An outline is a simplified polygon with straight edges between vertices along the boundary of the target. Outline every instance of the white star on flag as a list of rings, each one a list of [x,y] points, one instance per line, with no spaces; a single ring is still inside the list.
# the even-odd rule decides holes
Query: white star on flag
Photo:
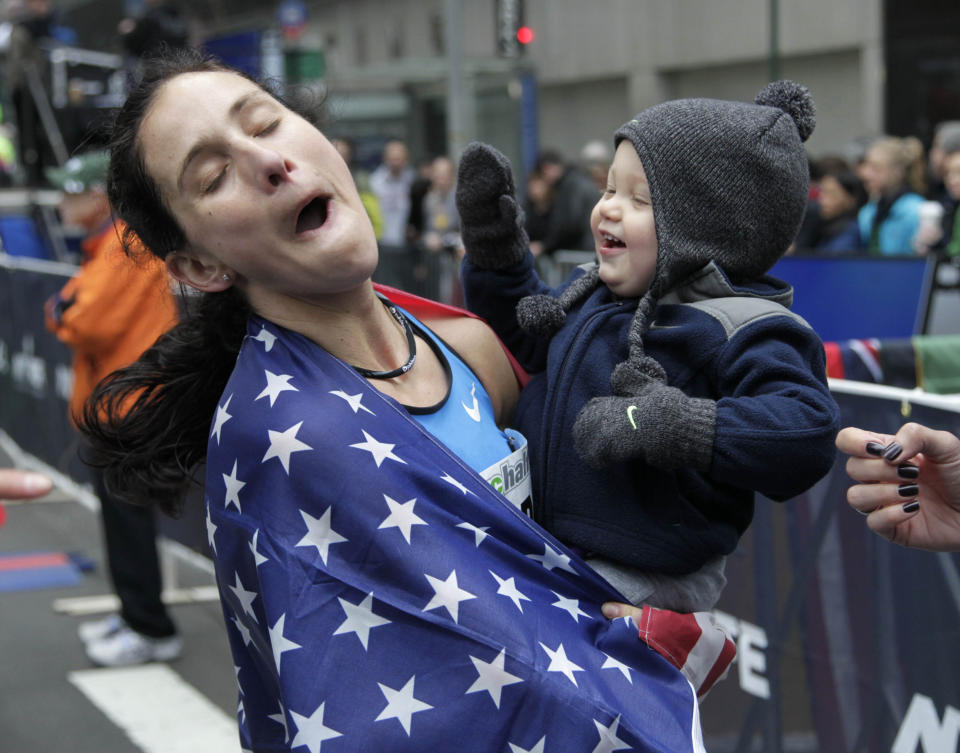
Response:
[[[617,737],[616,733],[618,729],[620,718],[619,714],[608,728],[596,720],[593,720],[598,732],[600,735],[600,740],[591,753],[612,753],[619,750],[628,750],[632,748]]]
[[[500,653],[492,662],[487,663],[477,657],[469,656],[478,674],[478,678],[464,694],[488,691],[497,709],[501,708],[500,703],[502,688],[522,681],[522,679],[505,671],[504,667],[505,661],[505,649],[501,649]]]
[[[232,615],[231,620],[240,634],[245,646],[250,644],[252,639],[250,631],[240,618]]]
[[[225,502],[225,508],[231,504],[235,505],[238,513],[241,512],[241,508],[239,498],[239,491],[247,484],[237,478],[237,460],[235,459],[232,470],[230,474],[221,474],[226,487]]]
[[[362,404],[362,393],[352,395],[348,394],[341,390],[333,390],[329,393],[344,400],[348,404],[355,414],[360,410],[362,410],[371,415],[375,415],[374,412]]]
[[[487,536],[487,530],[489,530],[489,526],[479,527],[468,522],[462,522],[456,526],[473,532],[475,539],[475,546],[478,547]]]
[[[605,653],[606,659],[600,669],[614,669],[620,671],[629,682],[633,685],[633,681],[628,668],[626,665]]]
[[[291,709],[290,714],[298,730],[291,744],[291,749],[300,746],[306,746],[311,753],[319,753],[323,742],[327,740],[342,736],[341,733],[325,726],[323,720],[325,703],[323,701],[311,716],[307,717],[301,715]]]
[[[423,608],[424,612],[441,607],[447,609],[454,621],[458,623],[458,610],[459,602],[477,598],[472,594],[459,588],[455,569],[453,570],[446,580],[442,581],[429,575],[425,575],[434,591],[434,595],[428,604]]]
[[[233,396],[232,393],[227,399],[223,406],[218,405],[214,422],[214,426],[210,435],[211,437],[216,436],[218,445],[220,444],[222,426],[232,417],[227,411]]]
[[[567,658],[563,645],[561,642],[556,650],[551,650],[545,643],[540,642],[540,646],[550,657],[550,664],[548,667],[548,671],[560,672],[566,676],[574,685],[578,685],[573,673],[576,671],[584,671],[584,669]]]
[[[269,629],[269,636],[276,667],[279,673],[282,654],[287,651],[301,648],[300,644],[298,644],[285,638],[283,634],[285,619],[285,612],[278,619],[274,626]]]
[[[551,591],[559,600],[551,605],[569,613],[574,620],[578,622],[581,615],[591,619],[590,615],[579,608],[579,601],[575,599],[564,597],[555,591]]]
[[[270,446],[260,463],[263,463],[272,458],[279,458],[285,471],[289,476],[289,464],[291,453],[313,449],[312,447],[295,438],[302,425],[302,421],[282,432],[268,430]]]
[[[289,380],[292,379],[292,375],[283,374],[279,375],[273,373],[268,370],[264,370],[267,381],[267,385],[263,390],[255,399],[255,401],[267,396],[269,397],[271,407],[274,406],[275,401],[281,392],[288,391],[299,391],[297,388],[289,384]]]
[[[265,352],[269,352],[271,350],[276,339],[276,336],[271,333],[263,326],[260,331],[253,339],[264,343],[265,349],[264,347]]]
[[[208,544],[215,555],[216,553],[216,549],[214,537],[217,527],[213,522],[210,515],[209,500],[208,501],[206,516],[206,526],[208,538]]]
[[[379,468],[385,459],[391,459],[405,465],[407,463],[392,452],[395,445],[393,444],[379,442],[364,430],[362,431],[366,441],[350,445],[350,447],[370,452],[378,468]]]
[[[322,560],[326,566],[330,545],[349,541],[333,530],[331,526],[331,513],[332,507],[328,507],[320,518],[315,518],[301,509],[300,512],[301,516],[307,527],[307,532],[301,540],[295,546],[316,546]]]
[[[445,472],[441,477],[442,480],[450,484],[460,490],[464,495],[468,494],[475,494],[461,483]]]
[[[548,571],[557,568],[576,574],[576,572],[570,565],[570,557],[553,550],[548,544],[544,543],[544,555],[539,555],[529,554],[528,557],[540,562]]]
[[[409,545],[412,525],[428,525],[425,521],[420,518],[412,511],[416,501],[416,497],[403,503],[398,503],[384,493],[384,497],[391,512],[377,528],[382,529],[393,527],[398,527]]]
[[[379,721],[394,718],[398,720],[409,738],[412,714],[434,708],[432,706],[417,699],[413,696],[414,690],[415,674],[407,682],[401,690],[395,690],[381,683],[377,683],[388,702],[386,707],[374,721]]]
[[[365,650],[367,649],[370,630],[379,626],[390,624],[391,620],[378,616],[372,612],[373,593],[369,593],[357,606],[338,596],[338,601],[348,618],[334,631],[333,635],[355,633]]]
[[[256,591],[251,591],[245,590],[240,580],[237,572],[235,572],[235,586],[229,586],[229,590],[232,591],[240,603],[244,613],[250,615],[254,622],[259,622],[252,607],[253,600],[257,598],[258,594]]]
[[[259,533],[259,529],[256,529],[250,544],[250,549],[254,557],[255,563],[255,567],[258,567],[262,564],[268,561],[269,558],[259,553],[257,546]]]
[[[528,749],[521,748],[520,746],[509,742],[510,753],[544,753],[544,749],[546,736],[543,736],[532,748]]]
[[[514,577],[503,579],[491,570],[490,573],[498,583],[498,587],[497,594],[505,596],[511,599],[521,613],[523,610],[521,600],[531,601],[531,599],[519,591],[516,587]]]

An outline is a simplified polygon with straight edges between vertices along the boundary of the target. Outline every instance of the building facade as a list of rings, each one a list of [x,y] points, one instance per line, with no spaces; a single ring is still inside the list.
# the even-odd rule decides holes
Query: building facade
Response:
[[[960,6],[953,0],[591,0],[289,0],[277,3],[258,0],[199,0],[188,5],[201,39],[244,60],[260,59],[262,71],[324,88],[330,105],[330,133],[354,139],[360,164],[373,163],[386,137],[404,138],[417,158],[455,151],[475,137],[498,145],[520,164],[528,164],[537,148],[552,147],[573,158],[589,139],[608,139],[616,127],[638,110],[666,99],[691,95],[750,100],[772,76],[791,78],[809,85],[818,107],[818,126],[808,144],[811,155],[852,154],[862,142],[884,132],[919,135],[927,143],[937,120],[960,117]],[[95,49],[118,52],[113,23],[143,0],[60,0],[63,15]],[[499,21],[506,8],[518,9],[535,37],[515,58],[501,54]],[[292,6],[304,21],[295,28],[283,27]]]

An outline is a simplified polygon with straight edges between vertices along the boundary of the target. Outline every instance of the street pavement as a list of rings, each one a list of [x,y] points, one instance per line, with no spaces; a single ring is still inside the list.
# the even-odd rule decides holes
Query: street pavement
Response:
[[[182,657],[166,665],[156,664],[125,671],[95,668],[85,656],[76,629],[83,620],[99,617],[105,612],[84,617],[61,613],[54,606],[76,605],[73,599],[111,594],[100,538],[98,511],[90,505],[90,497],[65,483],[41,501],[6,503],[7,522],[0,530],[0,557],[28,552],[65,552],[87,566],[76,585],[0,592],[0,753],[44,753],[48,751],[95,753],[240,753],[235,717],[238,700],[234,671],[219,603],[216,599],[171,606],[171,612],[185,640]],[[195,556],[175,559],[176,586],[209,591],[214,581],[208,560]],[[13,459],[0,450],[0,467],[12,465]]]

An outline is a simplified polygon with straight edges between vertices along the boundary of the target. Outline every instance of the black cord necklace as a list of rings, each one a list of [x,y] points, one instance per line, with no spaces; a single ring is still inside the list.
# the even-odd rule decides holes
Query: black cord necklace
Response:
[[[403,375],[413,367],[416,359],[416,344],[413,329],[409,322],[399,309],[382,297],[381,301],[403,329],[405,333],[409,350],[408,360],[398,368],[387,371],[375,371],[356,366],[352,367],[364,377],[376,379],[388,379]]]

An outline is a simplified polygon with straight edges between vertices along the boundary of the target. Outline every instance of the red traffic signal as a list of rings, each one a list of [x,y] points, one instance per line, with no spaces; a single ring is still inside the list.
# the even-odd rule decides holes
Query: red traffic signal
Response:
[[[530,26],[519,26],[516,32],[516,38],[518,43],[522,45],[526,45],[532,42],[535,37],[535,32]]]

